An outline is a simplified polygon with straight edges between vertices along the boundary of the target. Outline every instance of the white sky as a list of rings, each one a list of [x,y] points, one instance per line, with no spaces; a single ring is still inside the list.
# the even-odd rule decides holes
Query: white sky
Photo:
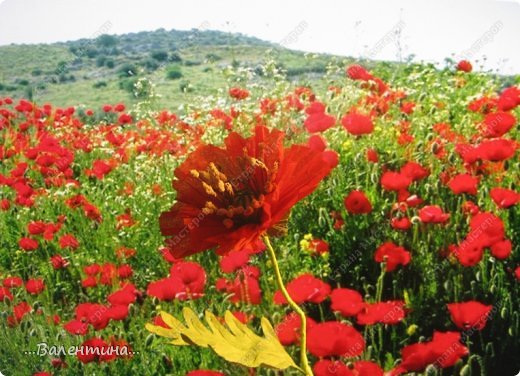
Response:
[[[520,1],[478,0],[439,0],[435,1],[413,0],[320,0],[264,0],[260,1],[232,0],[186,0],[182,2],[167,0],[0,0],[0,45],[15,43],[45,43],[83,38],[97,35],[100,29],[109,25],[107,33],[117,34],[162,28],[183,30],[197,28],[238,32],[274,42],[282,43],[289,48],[314,52],[323,52],[356,57],[364,56],[376,59],[399,60],[399,40],[403,58],[413,53],[420,60],[443,63],[445,57],[468,58],[477,69],[484,62],[484,69],[497,69],[504,74],[520,74]],[[401,25],[401,35],[398,39],[393,32]]]

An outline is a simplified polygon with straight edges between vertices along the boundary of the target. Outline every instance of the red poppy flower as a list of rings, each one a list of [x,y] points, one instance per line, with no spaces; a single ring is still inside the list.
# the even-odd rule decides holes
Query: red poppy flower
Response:
[[[123,112],[125,109],[126,108],[124,104],[120,103],[118,104],[116,104],[113,109],[114,109],[115,112]]]
[[[499,241],[491,245],[490,249],[493,256],[498,259],[505,259],[510,256],[510,255],[512,251],[512,242],[509,240],[506,239]]]
[[[333,290],[330,296],[331,300],[331,309],[334,311],[340,312],[343,316],[348,317],[357,315],[363,308],[364,306],[363,298],[360,293],[354,290],[345,288],[338,288]]]
[[[25,316],[32,311],[32,309],[30,305],[26,302],[21,302],[19,303],[13,307],[13,315],[11,320],[11,324],[15,324],[20,323]]]
[[[372,206],[370,202],[366,196],[364,192],[357,190],[353,190],[345,197],[344,202],[345,207],[350,214],[366,214],[372,212]]]
[[[186,376],[226,376],[224,373],[215,371],[207,370],[194,370],[187,373]]]
[[[354,376],[354,374],[348,366],[343,363],[339,361],[335,361],[326,359],[322,359],[315,363],[313,367],[313,371],[315,376]]]
[[[495,204],[501,208],[508,208],[517,204],[520,200],[520,194],[513,190],[502,188],[492,188],[490,191],[490,195]]]
[[[452,320],[459,329],[466,330],[470,328],[478,330],[482,330],[485,326],[493,305],[485,305],[476,301],[470,301],[462,303],[452,303],[447,305]]]
[[[127,114],[121,114],[118,118],[118,123],[122,125],[127,124],[128,124],[132,123],[133,119],[131,115]]]
[[[109,323],[110,318],[107,314],[109,308],[101,304],[91,303],[82,303],[77,306],[75,312],[75,319],[78,321],[87,323],[93,326],[94,330],[101,330],[107,327]]]
[[[99,280],[101,284],[109,286],[113,284],[114,281],[117,276],[117,269],[115,265],[111,263],[106,263],[101,267],[100,274],[100,278]]]
[[[10,209],[11,205],[10,201],[7,199],[1,199],[0,202],[0,210],[4,211],[8,211]]]
[[[357,323],[361,325],[372,325],[378,323],[388,324],[391,325],[396,324],[403,320],[405,316],[404,303],[403,301],[389,301],[385,302],[376,303],[368,304],[370,303],[365,304],[363,308],[357,315]]]
[[[67,323],[63,325],[63,328],[69,333],[73,335],[86,335],[88,332],[89,326],[87,322],[85,322],[78,320],[72,320]]]
[[[244,302],[248,304],[257,305],[261,303],[262,297],[262,291],[259,284],[258,279],[259,274],[251,275],[241,270],[234,280],[227,280],[223,278],[217,280],[216,285],[217,290],[226,292],[231,295],[229,299],[232,303]]]
[[[374,163],[377,163],[379,159],[377,152],[375,149],[367,149],[366,155],[367,161]]]
[[[69,265],[68,261],[58,254],[51,256],[50,261],[54,269],[59,270],[57,269],[62,269],[68,266]]]
[[[395,217],[391,219],[391,223],[390,223],[392,228],[398,230],[402,230],[404,231],[410,229],[411,225],[412,225],[411,220],[407,217],[403,217],[399,218]]]
[[[37,295],[41,293],[45,288],[45,284],[43,280],[44,279],[30,279],[26,281],[25,287],[28,293],[32,295]]]
[[[3,286],[9,288],[14,288],[23,286],[23,282],[22,278],[18,277],[7,277],[9,278],[5,278],[2,282]]]
[[[37,240],[29,238],[23,237],[25,238],[20,239],[19,244],[20,247],[25,251],[33,251],[37,249],[39,245]]]
[[[374,129],[374,125],[371,119],[367,116],[360,114],[355,113],[351,113],[343,116],[341,122],[344,127],[350,134],[358,136],[372,133]]]
[[[475,151],[477,157],[483,160],[494,161],[501,161],[509,159],[514,155],[517,148],[516,144],[511,140],[499,138],[484,141],[478,145]]]
[[[221,258],[220,262],[220,266],[221,270],[225,273],[231,273],[241,268],[249,263],[250,259],[251,253],[249,249],[242,249],[244,250],[234,251],[229,253]]]
[[[424,223],[433,223],[435,224],[444,223],[448,221],[450,217],[450,213],[444,213],[440,207],[436,205],[431,205],[429,206],[425,206],[419,210],[419,216],[420,220]]]
[[[376,262],[386,262],[386,271],[390,272],[395,270],[398,265],[406,265],[410,262],[411,258],[411,254],[405,248],[398,246],[392,242],[386,242],[378,247],[375,253],[374,258]]]
[[[107,299],[109,303],[113,306],[120,305],[128,305],[133,303],[136,301],[137,297],[140,293],[133,284],[127,283],[120,289],[113,293],[109,295]]]
[[[357,80],[367,81],[373,79],[373,76],[363,67],[359,65],[355,64],[353,64],[347,68],[346,72],[350,79]]]
[[[66,234],[62,236],[61,236],[59,240],[61,250],[62,249],[69,248],[73,250],[77,249],[79,247],[79,243],[77,239],[71,234]]]
[[[331,166],[336,166],[339,162],[339,155],[335,152],[330,150],[326,150],[327,146],[326,142],[321,136],[317,135],[312,135],[309,139],[307,144],[311,150],[315,152],[319,152],[323,153],[323,158],[324,162]]]
[[[457,258],[462,265],[467,267],[476,265],[481,261],[483,254],[484,250],[481,244],[475,239],[471,238],[463,240],[458,247],[455,247],[454,252]]]
[[[416,104],[413,102],[403,102],[401,105],[401,112],[408,115],[412,113],[414,111]]]
[[[398,172],[394,172],[388,171],[382,174],[381,181],[381,185],[385,190],[392,191],[397,191],[406,190],[412,182],[412,179],[408,176]]]
[[[113,110],[111,109],[113,108],[112,105],[106,104],[107,105],[103,105],[102,110],[106,113],[107,113]]]
[[[433,365],[440,368],[446,368],[454,365],[462,357],[468,355],[469,351],[467,347],[460,343],[460,338],[461,334],[458,332],[434,332],[432,340],[428,342],[418,343],[404,347],[401,352],[403,362],[394,370],[395,374],[400,374],[403,372],[422,371],[429,365]]]
[[[247,98],[248,96],[249,98],[249,91],[245,90],[247,89],[243,89],[236,87],[234,87],[229,89],[229,95],[233,98],[238,100],[242,100]]]
[[[464,213],[473,216],[479,213],[480,212],[480,208],[474,202],[470,201],[465,201],[462,205],[462,209]]]
[[[300,338],[301,320],[300,316],[294,312],[289,313],[291,314],[286,315],[284,319],[275,327],[275,331],[281,343],[286,346],[298,343]],[[317,323],[310,318],[306,318],[307,327],[307,331]]]
[[[472,217],[470,221],[470,231],[467,237],[478,243],[483,247],[488,247],[505,238],[505,228],[501,219],[493,214],[488,212],[481,212]]]
[[[4,300],[12,300],[13,298],[13,297],[10,291],[7,287],[2,287],[4,286],[0,287],[0,302],[4,302]]]
[[[471,63],[469,61],[465,60],[462,60],[458,62],[457,66],[457,70],[465,72],[471,72],[473,68]]]
[[[112,171],[113,167],[112,165],[103,160],[97,160],[93,162],[92,169],[86,169],[85,172],[87,176],[92,177],[92,176],[98,178],[96,179],[102,180],[106,175]]]
[[[79,347],[76,353],[78,360],[85,364],[96,361],[100,362],[105,361],[110,361],[115,359],[116,355],[115,351],[110,351],[110,345],[101,338],[91,338],[82,343]]]
[[[509,111],[517,107],[520,103],[520,89],[514,86],[506,88],[501,94],[498,100],[497,107],[500,111]]]
[[[315,356],[320,357],[336,356],[345,357],[354,357],[360,355],[364,350],[365,346],[365,342],[362,335],[350,325],[334,321],[319,323],[308,329],[307,342],[309,352]]]
[[[287,283],[287,290],[291,298],[298,304],[309,302],[319,304],[328,297],[331,291],[331,286],[310,274],[304,274]],[[279,289],[274,295],[274,300],[275,304],[287,304],[287,301]]]
[[[192,297],[197,297],[202,296],[204,291],[206,280],[206,273],[203,267],[199,264],[195,262],[180,262],[173,265],[170,269],[170,275],[172,278],[176,278],[180,279],[182,283],[185,287],[185,292],[187,296]]]
[[[170,277],[155,282],[149,283],[147,291],[148,295],[156,297],[160,300],[169,301],[175,299],[184,300],[201,298],[204,294],[204,290],[206,278],[206,274],[204,270],[199,264],[192,262],[181,262],[173,265],[170,271]]]
[[[415,162],[410,161],[403,165],[400,170],[400,173],[410,178],[414,181],[417,181],[427,177],[430,173],[428,169]]]
[[[306,146],[294,145],[289,148],[283,148],[283,133],[257,125],[254,136],[245,139],[236,133],[231,133],[226,139],[224,148],[207,145],[201,146],[189,156],[185,162],[175,170],[176,181],[172,184],[177,191],[177,202],[170,211],[163,213],[160,218],[161,233],[169,238],[167,242],[172,249],[172,254],[176,257],[182,257],[216,247],[218,253],[223,254],[250,246],[261,236],[269,231],[273,236],[284,231],[282,224],[286,219],[292,206],[311,193],[334,166],[330,165],[324,157],[327,152],[318,152]]]
[[[509,131],[514,126],[516,122],[516,118],[511,114],[507,112],[499,111],[498,112],[487,114],[484,120],[484,136],[493,138],[497,137],[501,137]]]
[[[129,313],[129,310],[128,305],[116,305],[108,308],[105,314],[110,320],[121,321],[126,319]]]
[[[323,132],[336,124],[336,118],[327,114],[325,106],[320,102],[315,101],[305,110],[308,115],[304,123],[304,126],[309,133]]]
[[[133,274],[133,270],[131,266],[127,264],[126,264],[119,266],[117,269],[117,274],[120,279],[126,279],[130,278]]]
[[[479,182],[479,177],[474,177],[468,174],[458,174],[453,178],[449,181],[448,186],[452,191],[455,194],[467,193],[473,195],[477,195],[477,186]]]
[[[314,239],[310,241],[309,248],[313,255],[321,255],[325,254],[329,252],[329,244],[325,241],[321,239]]]
[[[27,225],[27,229],[30,235],[40,235],[44,233],[46,228],[46,223],[45,223],[41,221],[32,221]]]

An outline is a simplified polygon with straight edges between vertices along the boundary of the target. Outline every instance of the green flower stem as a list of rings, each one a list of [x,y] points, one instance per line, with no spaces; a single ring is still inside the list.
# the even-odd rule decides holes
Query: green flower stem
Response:
[[[274,270],[277,283],[282,294],[288,302],[291,307],[301,318],[300,337],[300,365],[306,376],[313,376],[313,372],[309,365],[306,346],[307,339],[306,334],[306,316],[304,312],[293,300],[290,296],[284,284],[282,276],[279,267],[275,252],[271,244],[268,236],[264,236],[263,240],[266,245],[271,262]]]

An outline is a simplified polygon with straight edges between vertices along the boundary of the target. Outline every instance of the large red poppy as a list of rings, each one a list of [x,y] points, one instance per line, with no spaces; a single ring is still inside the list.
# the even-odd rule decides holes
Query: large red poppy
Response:
[[[275,327],[275,331],[281,343],[285,346],[291,345],[299,342],[300,337],[301,319],[299,315],[293,312],[284,317],[285,318]],[[317,324],[314,320],[310,318],[306,318],[307,330]]]
[[[500,111],[498,112],[487,114],[484,120],[484,128],[485,136],[490,137],[501,137],[510,130],[514,126],[516,122],[516,118],[511,114],[507,112]]]
[[[363,307],[362,311],[358,313],[357,318],[358,325],[372,325],[378,323],[393,325],[398,323],[403,320],[406,314],[403,301],[386,301],[388,302],[383,302],[367,304]]]
[[[366,214],[372,212],[372,206],[369,200],[363,191],[353,190],[345,197],[344,202],[345,206],[347,210],[350,214]]]
[[[452,366],[462,357],[467,355],[470,351],[460,341],[461,334],[457,332],[434,332],[432,340],[428,342],[417,343],[404,347],[401,351],[403,361],[396,369],[392,370],[392,375],[397,375],[408,372],[424,370],[430,364],[440,368],[444,368]]]
[[[300,276],[291,281],[287,285],[287,290],[291,298],[298,304],[309,302],[318,304],[324,301],[329,295],[331,291],[331,286],[310,274],[307,273]],[[274,295],[274,300],[275,304],[287,304],[287,301],[279,289]]]
[[[479,177],[474,177],[468,174],[458,174],[449,181],[448,186],[454,194],[458,194],[467,193],[473,195],[477,195],[477,188],[479,181]]]
[[[232,133],[227,137],[223,149],[209,144],[201,146],[188,156],[187,160],[175,170],[176,180],[172,183],[177,192],[177,203],[160,217],[160,226],[162,234],[168,237],[167,243],[172,249],[172,254],[176,257],[183,257],[216,247],[220,255],[252,245],[259,237],[268,232],[273,235],[282,234],[285,230],[283,225],[293,205],[314,191],[323,178],[335,167],[328,157],[332,151],[319,151],[303,145],[294,145],[288,148],[283,147],[284,132],[257,125],[254,136],[244,138],[236,133]]]
[[[395,270],[399,265],[407,265],[411,260],[411,254],[403,247],[397,245],[392,242],[386,242],[378,247],[374,255],[375,262],[386,262],[386,271],[390,272]]]
[[[343,116],[341,122],[345,129],[351,134],[358,136],[372,133],[374,129],[374,125],[371,119],[367,116],[360,114],[355,113],[351,113]]]
[[[334,356],[349,357],[354,357],[360,355],[364,350],[365,346],[365,342],[362,335],[354,328],[347,324],[334,321],[329,321],[317,324],[308,329],[307,339],[309,352],[315,356],[320,357]]]
[[[478,330],[482,330],[485,325],[493,307],[490,305],[485,305],[476,301],[470,301],[462,303],[452,303],[447,305],[452,320],[459,329],[466,330],[470,328]]]
[[[354,316],[358,314],[363,308],[365,304],[363,301],[363,298],[360,293],[355,290],[344,288],[338,288],[333,290],[330,296],[331,300],[331,310],[340,312],[344,317]]]
[[[517,204],[520,200],[520,194],[513,190],[502,188],[492,188],[490,191],[490,195],[495,204],[501,208],[508,208]]]

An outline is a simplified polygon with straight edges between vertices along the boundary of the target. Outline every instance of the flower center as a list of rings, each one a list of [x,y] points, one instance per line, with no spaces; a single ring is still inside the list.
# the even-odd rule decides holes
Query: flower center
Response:
[[[275,190],[275,180],[279,164],[275,162],[273,169],[269,169],[261,160],[247,156],[238,158],[237,163],[238,168],[231,179],[218,166],[211,162],[205,170],[191,170],[190,172],[193,177],[199,180],[208,198],[202,210],[203,214],[222,217],[222,224],[229,229],[247,223],[259,223],[260,219],[261,209],[265,201],[265,196]]]

